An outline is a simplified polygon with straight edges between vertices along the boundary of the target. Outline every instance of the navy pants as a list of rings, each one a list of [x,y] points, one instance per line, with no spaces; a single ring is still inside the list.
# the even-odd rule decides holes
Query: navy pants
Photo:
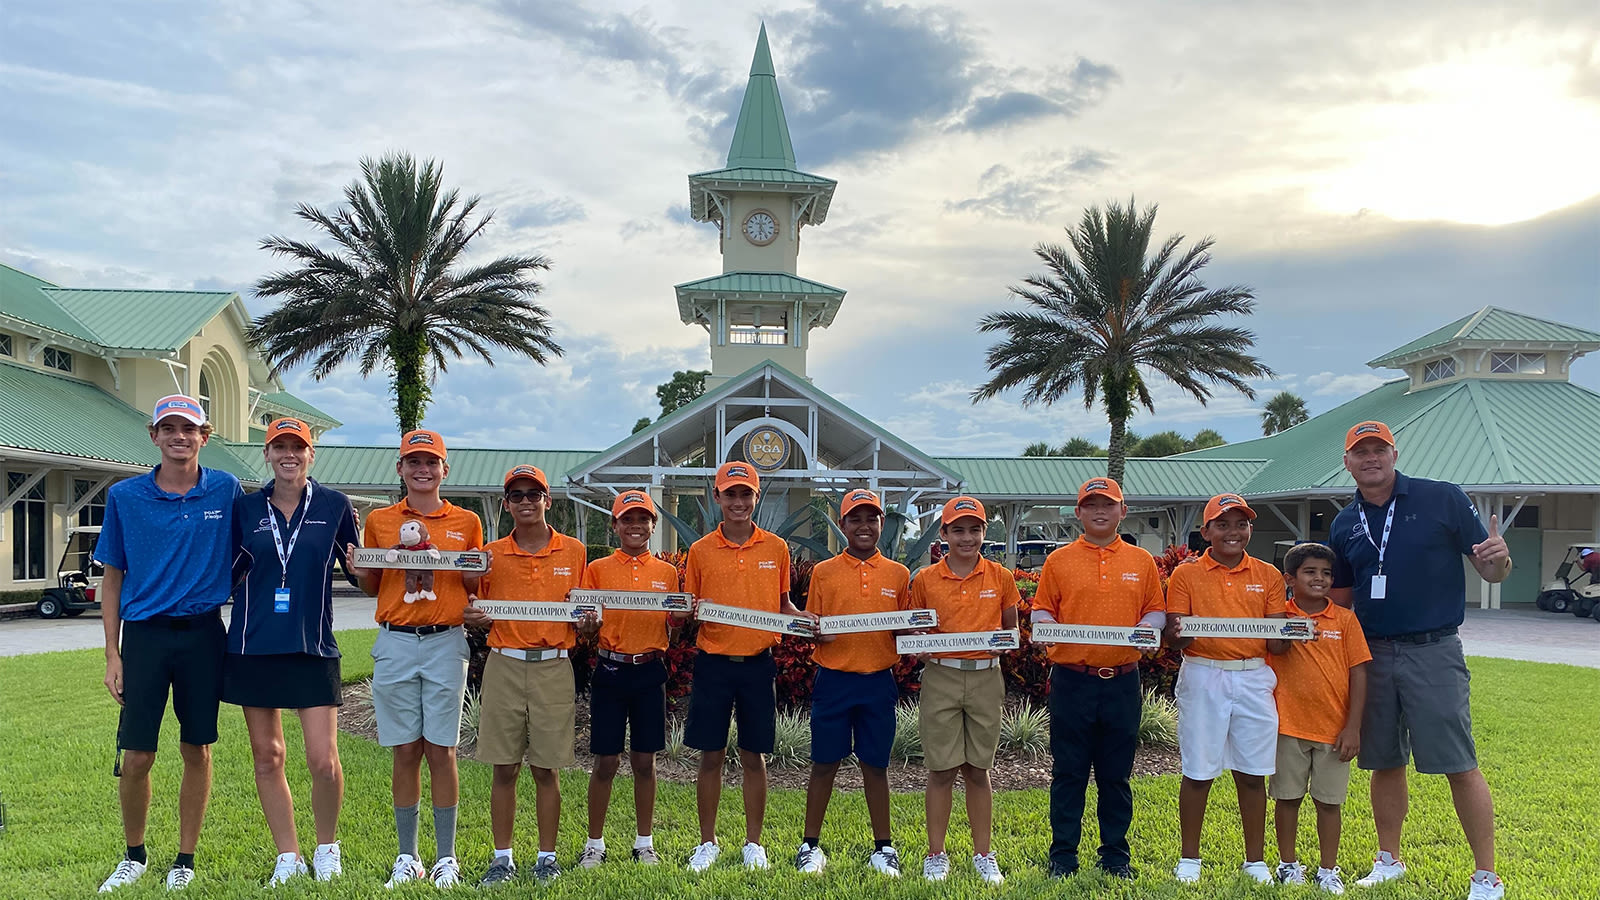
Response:
[[[1054,666],[1051,673],[1050,708],[1051,718],[1050,743],[1053,760],[1050,802],[1051,837],[1050,858],[1052,870],[1061,873],[1077,870],[1087,786],[1092,770],[1097,786],[1100,835],[1099,865],[1106,868],[1127,865],[1131,859],[1127,836],[1132,819],[1132,795],[1129,781],[1135,755],[1142,703],[1139,674],[1135,671],[1107,679]]]

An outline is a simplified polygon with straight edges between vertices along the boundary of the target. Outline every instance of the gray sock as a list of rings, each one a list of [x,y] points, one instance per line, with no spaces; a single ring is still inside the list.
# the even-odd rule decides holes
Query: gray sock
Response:
[[[435,806],[433,812],[436,846],[436,858],[455,857],[455,841],[458,806],[442,807]]]
[[[398,842],[398,852],[418,859],[418,838],[420,803],[405,807],[394,806],[395,825]]]

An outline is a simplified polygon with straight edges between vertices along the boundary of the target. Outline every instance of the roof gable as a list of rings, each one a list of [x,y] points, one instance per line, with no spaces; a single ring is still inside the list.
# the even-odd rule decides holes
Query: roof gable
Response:
[[[180,291],[50,288],[42,291],[48,298],[88,330],[94,342],[109,349],[171,351],[180,349],[238,296],[229,291]]]
[[[1492,306],[1486,306],[1476,312],[1448,324],[1370,361],[1368,365],[1374,367],[1397,367],[1434,351],[1442,354],[1455,347],[1470,346],[1479,347],[1500,344],[1570,344],[1575,349],[1590,351],[1600,348],[1600,333]]]

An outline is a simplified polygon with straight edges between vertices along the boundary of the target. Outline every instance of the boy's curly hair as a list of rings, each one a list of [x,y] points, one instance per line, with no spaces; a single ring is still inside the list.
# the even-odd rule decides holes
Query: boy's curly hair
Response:
[[[1315,542],[1304,542],[1296,545],[1287,552],[1283,569],[1286,576],[1292,578],[1303,564],[1308,560],[1314,559],[1325,561],[1332,565],[1336,565],[1336,556],[1330,547],[1324,544]]]

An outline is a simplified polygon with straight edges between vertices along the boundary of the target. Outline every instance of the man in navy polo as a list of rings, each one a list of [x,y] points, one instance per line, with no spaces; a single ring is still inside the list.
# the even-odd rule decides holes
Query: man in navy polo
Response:
[[[243,490],[232,474],[199,466],[199,454],[213,432],[199,401],[185,395],[169,395],[156,402],[148,431],[162,458],[150,474],[121,481],[109,488],[103,527],[93,555],[106,569],[100,595],[105,634],[106,688],[121,707],[117,750],[127,752],[122,764],[119,794],[127,852],[99,889],[103,893],[136,881],[147,868],[145,833],[151,791],[150,778],[169,689],[180,726],[180,753],[184,763],[180,793],[178,854],[165,879],[168,890],[184,889],[194,877],[194,855],[211,787],[210,745],[216,741],[225,636],[219,610],[229,596],[231,507]]]
[[[1358,766],[1371,772],[1371,797],[1379,850],[1371,872],[1356,883],[1369,886],[1399,878],[1407,871],[1399,856],[1401,833],[1409,802],[1406,766],[1413,757],[1419,773],[1445,775],[1477,869],[1469,883],[1469,900],[1501,900],[1505,886],[1494,870],[1494,815],[1491,795],[1477,762],[1471,730],[1468,675],[1457,630],[1465,616],[1464,556],[1485,581],[1498,584],[1510,573],[1511,561],[1496,515],[1486,530],[1469,498],[1457,485],[1403,475],[1394,469],[1398,454],[1391,430],[1382,422],[1360,422],[1347,431],[1344,462],[1359,490],[1331,525],[1330,543],[1337,557],[1332,600],[1355,610],[1372,652]]]

